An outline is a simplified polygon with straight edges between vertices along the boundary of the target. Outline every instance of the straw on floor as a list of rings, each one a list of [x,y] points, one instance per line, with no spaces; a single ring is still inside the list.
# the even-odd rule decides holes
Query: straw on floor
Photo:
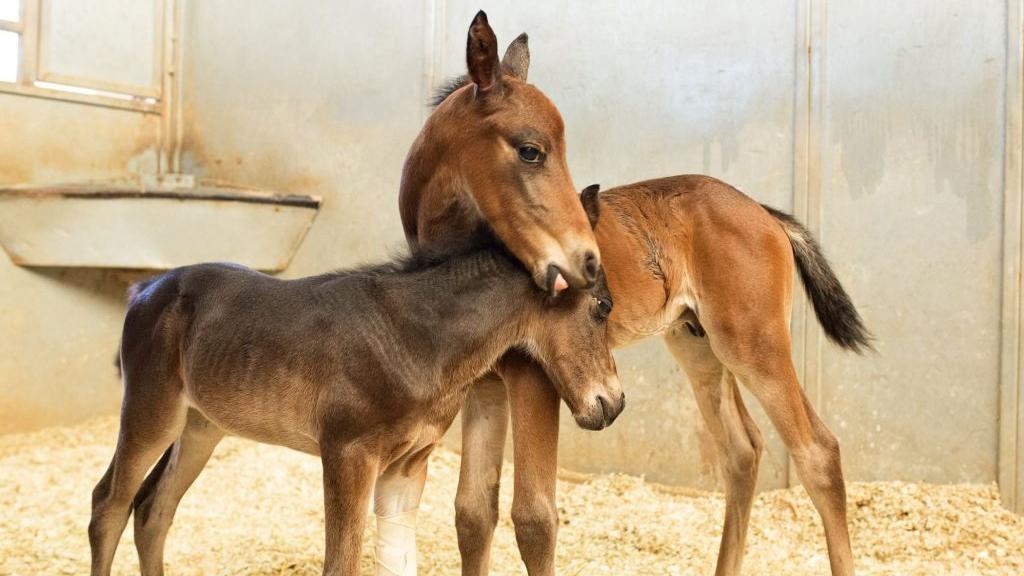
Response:
[[[320,464],[317,459],[280,448],[230,438],[222,442],[210,464],[183,500],[170,535],[166,553],[167,574],[320,574],[323,544]],[[993,485],[940,486],[892,483],[850,483],[848,503],[859,574],[1024,574],[1024,519],[1001,508]],[[559,575],[676,575],[713,573],[724,504],[720,494],[664,489],[634,477],[612,475],[560,481]],[[108,463],[116,433],[116,420],[106,418],[67,428],[53,428],[34,433],[0,436],[0,575],[81,574],[88,572],[87,526],[91,490]],[[755,507],[744,566],[746,574],[826,574],[829,568],[817,517],[802,488],[761,493]],[[458,575],[459,559],[452,519],[459,456],[441,449],[433,457],[418,529],[421,575]],[[523,574],[508,513],[511,482],[507,468],[502,487],[502,513],[492,557],[492,574]],[[138,573],[130,523],[118,551],[115,574]],[[365,548],[364,573],[372,575],[370,547]]]

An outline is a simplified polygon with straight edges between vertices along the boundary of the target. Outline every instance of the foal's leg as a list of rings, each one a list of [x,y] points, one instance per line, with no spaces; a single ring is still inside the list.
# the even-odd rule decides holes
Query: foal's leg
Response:
[[[378,470],[379,456],[364,447],[321,441],[321,451],[324,489],[326,544],[323,574],[334,576],[358,576],[362,539],[369,504]]]
[[[725,331],[722,338],[712,338],[712,345],[721,359],[758,398],[789,450],[799,477],[823,522],[832,574],[844,576],[853,574],[853,562],[847,523],[845,486],[841,466],[838,441],[810,406],[796,376],[790,355],[788,325],[785,318],[767,319],[760,325]]]
[[[716,571],[718,576],[739,574],[743,558],[745,542],[759,465],[764,445],[761,433],[745,408],[734,378],[713,353],[706,338],[694,336],[684,326],[677,326],[668,330],[665,336],[666,345],[690,380],[699,408],[708,430],[714,439],[720,472],[725,484],[726,512]]]
[[[801,480],[822,519],[833,574],[845,576],[853,572],[852,556],[847,525],[845,489],[837,440],[816,415],[806,400],[791,359],[791,338],[789,330],[794,272],[793,244],[777,223],[766,220],[764,212],[753,204],[733,203],[724,211],[696,228],[690,245],[692,285],[698,287],[698,315],[714,354],[735,377],[752,392],[762,405],[787,446]]]
[[[838,440],[821,420],[810,405],[799,383],[787,352],[774,361],[748,371],[740,376],[762,404],[789,450],[800,480],[807,491],[823,522],[832,574],[845,576],[853,574],[853,561],[847,522],[845,485],[842,472]]]
[[[460,474],[455,504],[458,541],[462,562],[462,575],[467,576],[487,575],[491,544],[498,517],[498,495],[508,420],[508,398],[504,384],[498,376],[492,373],[485,376],[472,385],[462,408],[462,450]]]
[[[181,435],[146,479],[135,500],[134,509],[135,544],[139,555],[141,573],[145,576],[163,575],[163,560],[164,544],[180,500],[205,466],[213,451],[225,433],[194,409],[189,409],[186,425]]]
[[[503,358],[498,368],[505,380],[511,405],[514,446],[514,493],[511,513],[521,557],[530,576],[553,576],[555,572],[555,552],[558,524],[556,497],[557,453],[560,399],[554,387],[541,367],[531,358],[519,353],[510,353]]]
[[[144,378],[137,384],[126,381],[120,429],[114,456],[106,472],[93,491],[91,520],[88,531],[92,557],[91,574],[97,576],[109,574],[118,542],[130,515],[132,503],[147,471],[179,434],[185,422],[185,407],[179,383],[173,385]]]
[[[416,530],[416,518],[422,493],[427,476],[427,466],[430,449],[425,449],[408,460],[391,466],[376,482],[374,493],[374,511],[377,519],[376,576],[415,576],[417,571]]]

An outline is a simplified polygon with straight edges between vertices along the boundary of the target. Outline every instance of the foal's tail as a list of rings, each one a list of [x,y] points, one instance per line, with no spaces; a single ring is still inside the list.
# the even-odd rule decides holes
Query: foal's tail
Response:
[[[816,315],[827,337],[838,346],[859,353],[873,349],[872,343],[873,337],[865,326],[863,320],[832,270],[819,245],[810,232],[792,216],[768,206],[762,205],[782,226],[790,241],[802,282],[811,301]]]
[[[133,283],[129,287],[127,293],[128,309],[137,301],[139,293],[143,291],[159,278],[159,276]],[[114,361],[114,365],[116,369],[119,381],[123,377],[122,370],[120,345],[115,355]]]

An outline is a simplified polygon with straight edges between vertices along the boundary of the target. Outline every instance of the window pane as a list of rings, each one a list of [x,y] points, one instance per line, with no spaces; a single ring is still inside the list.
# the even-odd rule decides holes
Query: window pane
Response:
[[[0,81],[5,82],[17,82],[18,78],[19,60],[19,34],[7,31],[0,31]]]
[[[130,92],[134,90],[156,88],[156,40],[160,31],[156,29],[159,2],[152,0],[48,0],[41,5],[47,12],[49,28],[42,36],[41,68],[54,77],[43,76],[42,80],[74,84],[81,83],[90,87],[121,92]]]
[[[20,21],[20,0],[0,0],[0,20],[13,21]]]

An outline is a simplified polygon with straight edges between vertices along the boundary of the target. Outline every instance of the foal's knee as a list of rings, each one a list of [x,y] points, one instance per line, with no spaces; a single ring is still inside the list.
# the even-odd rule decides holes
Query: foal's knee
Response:
[[[765,440],[760,430],[749,416],[745,416],[745,428],[751,445],[754,450],[759,461],[765,449]]]
[[[822,425],[816,431],[816,437],[817,443],[823,450],[829,454],[832,460],[839,461],[840,446],[837,437],[827,428]]]
[[[109,498],[112,486],[112,473],[110,469],[108,469],[92,491],[92,500],[91,500],[93,512],[95,514],[97,508],[102,506],[106,501]]]
[[[460,495],[456,498],[455,507],[455,515],[457,532],[460,545],[482,544],[488,542],[496,526],[498,518],[498,498],[467,498]],[[497,493],[497,486],[493,489]]]
[[[106,514],[111,505],[112,495],[112,482],[111,473],[108,471],[94,488],[92,492],[91,511],[91,519],[88,532],[92,535],[99,527],[98,525]]]
[[[728,453],[723,455],[724,474],[728,485],[737,488],[744,486],[752,487],[756,480],[764,444],[753,442],[731,446]]]
[[[823,490],[830,492],[845,492],[841,463],[840,448],[837,438],[829,431],[823,427],[815,434],[815,442],[811,445],[794,450],[793,454],[802,482],[808,485],[808,488]]]
[[[546,550],[553,547],[558,528],[558,514],[553,503],[540,499],[532,499],[527,502],[514,502],[511,514],[519,547],[525,551],[531,550],[536,551]]]
[[[87,531],[90,543],[94,547],[99,544],[107,532],[112,512],[116,513],[117,509],[114,501],[113,486],[109,470],[95,487],[92,494],[91,516]]]
[[[152,536],[161,534],[170,527],[170,520],[162,518],[160,514],[155,513],[153,509],[154,499],[151,494],[147,494],[145,498],[138,500],[134,503],[134,528],[136,536],[136,543],[138,544]]]
[[[102,515],[103,517],[102,510],[94,503],[90,520],[87,530],[90,543],[94,545],[98,542],[102,535],[103,530]]]

